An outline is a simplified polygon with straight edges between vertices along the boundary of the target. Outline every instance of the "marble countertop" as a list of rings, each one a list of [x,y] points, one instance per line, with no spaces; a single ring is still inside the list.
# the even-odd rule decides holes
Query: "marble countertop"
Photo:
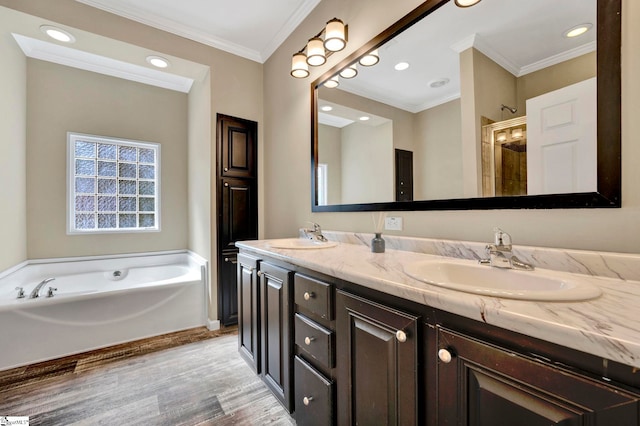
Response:
[[[271,246],[270,240],[236,242],[240,249],[277,259],[386,293],[466,317],[578,350],[635,367],[640,368],[640,281],[589,275],[583,276],[602,289],[602,294],[598,299],[576,302],[546,302],[524,301],[478,295],[451,290],[422,282],[408,276],[404,271],[405,265],[424,260],[442,258],[436,255],[403,250],[387,249],[384,254],[372,253],[366,244],[352,244],[341,242],[336,247],[314,250],[278,249]]]

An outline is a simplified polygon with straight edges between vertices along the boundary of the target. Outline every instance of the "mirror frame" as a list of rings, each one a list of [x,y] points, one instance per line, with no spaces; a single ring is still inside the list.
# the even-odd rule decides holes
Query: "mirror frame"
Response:
[[[317,121],[318,87],[327,80],[368,52],[379,47],[430,14],[449,0],[427,0],[422,4],[329,70],[311,84],[311,196],[312,212],[392,211],[461,210],[482,209],[540,209],[563,208],[621,208],[621,0],[597,0],[597,183],[597,192],[521,196],[489,197],[427,200],[417,201],[322,205],[317,205],[317,183],[316,176],[318,153],[318,125]]]

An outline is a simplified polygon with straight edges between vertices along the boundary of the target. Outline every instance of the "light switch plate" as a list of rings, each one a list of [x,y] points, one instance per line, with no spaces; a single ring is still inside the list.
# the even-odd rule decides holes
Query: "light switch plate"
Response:
[[[402,230],[403,222],[402,217],[396,217],[386,217],[385,220],[385,230],[393,230],[400,231]]]

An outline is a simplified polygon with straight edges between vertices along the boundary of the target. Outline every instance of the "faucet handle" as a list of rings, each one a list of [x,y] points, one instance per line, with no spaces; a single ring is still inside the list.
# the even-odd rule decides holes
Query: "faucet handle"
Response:
[[[507,233],[501,229],[495,226],[494,231],[494,244],[497,246],[510,246],[512,245],[511,236]]]
[[[57,291],[58,289],[53,287],[49,287],[48,290],[47,297],[53,297],[54,295],[54,291]]]

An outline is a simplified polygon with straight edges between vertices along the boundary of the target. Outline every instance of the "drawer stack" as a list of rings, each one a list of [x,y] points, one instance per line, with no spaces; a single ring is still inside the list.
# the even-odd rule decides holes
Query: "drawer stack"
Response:
[[[335,399],[334,392],[333,370],[335,366],[335,345],[333,288],[331,284],[297,273],[294,279],[294,300],[295,304],[294,327],[295,332],[294,383],[294,402],[296,421],[298,425],[333,425]]]

